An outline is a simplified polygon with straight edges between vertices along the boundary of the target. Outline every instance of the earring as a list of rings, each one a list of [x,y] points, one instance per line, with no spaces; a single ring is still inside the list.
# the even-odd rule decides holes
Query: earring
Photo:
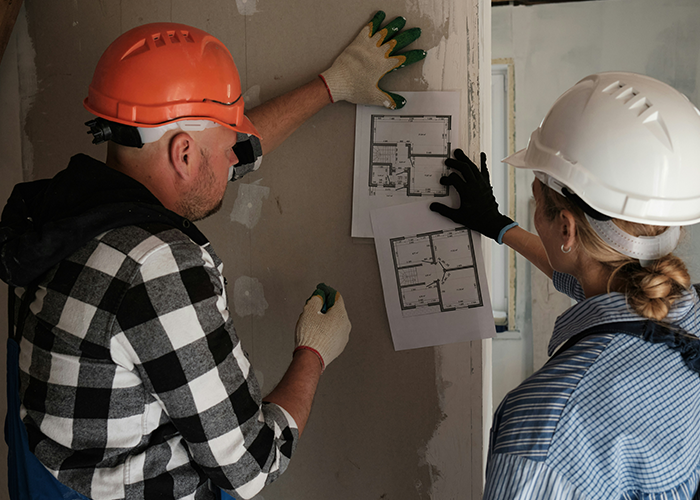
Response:
[[[562,243],[561,247],[561,251],[565,254],[569,254],[572,248],[573,247],[565,248],[563,244]]]

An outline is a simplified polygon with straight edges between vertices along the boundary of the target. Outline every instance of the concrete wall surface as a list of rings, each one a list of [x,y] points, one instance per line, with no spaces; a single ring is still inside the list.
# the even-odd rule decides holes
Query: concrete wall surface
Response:
[[[481,497],[483,466],[482,414],[482,346],[480,342],[394,352],[388,325],[373,242],[350,238],[355,105],[343,102],[328,107],[300,128],[286,143],[264,159],[261,169],[230,186],[221,212],[199,224],[224,262],[231,308],[238,334],[266,394],[278,383],[292,356],[294,327],[304,304],[318,282],[325,282],[342,292],[353,327],[349,346],[321,378],[310,421],[288,471],[256,499],[475,499]],[[72,154],[85,153],[103,161],[107,147],[92,145],[84,123],[92,116],[81,106],[96,63],[108,44],[126,30],[143,23],[165,21],[185,23],[206,30],[227,44],[238,66],[248,108],[306,83],[327,68],[375,12],[376,2],[332,0],[212,0],[204,3],[181,0],[27,0],[1,68],[3,162],[0,198],[4,203],[14,182],[50,177],[66,166]],[[401,14],[424,31],[414,47],[428,50],[427,60],[385,78],[381,83],[390,90],[462,90],[462,146],[471,154],[479,149],[479,0],[387,0],[380,5],[390,19]],[[262,206],[256,224],[237,223],[235,201],[242,196],[258,196]]]

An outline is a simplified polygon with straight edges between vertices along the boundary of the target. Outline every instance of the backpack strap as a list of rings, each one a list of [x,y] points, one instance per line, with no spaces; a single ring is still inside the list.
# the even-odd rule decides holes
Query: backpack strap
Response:
[[[654,344],[662,343],[671,349],[680,353],[689,369],[700,374],[700,338],[690,334],[683,329],[675,328],[650,320],[615,322],[598,325],[585,330],[573,336],[553,355],[552,359],[558,356],[585,338],[593,335],[608,334],[624,334],[633,336]]]

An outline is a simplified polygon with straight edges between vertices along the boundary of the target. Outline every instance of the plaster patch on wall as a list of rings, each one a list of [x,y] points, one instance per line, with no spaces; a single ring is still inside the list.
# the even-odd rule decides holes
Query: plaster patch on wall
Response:
[[[238,193],[230,217],[231,221],[240,223],[251,229],[258,223],[261,215],[263,200],[268,198],[270,190],[269,187],[259,185],[260,179],[254,183],[250,184],[239,184]]]
[[[260,93],[260,85],[254,85],[246,90],[244,94],[243,93],[243,98],[246,110],[251,109],[261,104]]]
[[[423,21],[417,25],[423,29],[423,32],[430,31],[436,32],[440,31],[437,27],[442,27],[447,26],[448,31],[450,24],[449,20],[454,19],[455,9],[455,3],[449,2],[426,2],[423,0],[410,0],[405,3],[409,12],[417,12],[423,18],[431,21],[433,26],[425,26]],[[412,26],[416,21],[413,15],[406,15],[408,23],[408,27]]]
[[[258,12],[257,7],[257,0],[236,0],[236,3],[239,13],[244,16],[250,16]]]
[[[429,49],[428,54],[423,62],[422,75],[424,81],[428,83],[428,88],[432,90],[438,89],[442,89],[445,73],[447,66],[445,63],[445,55],[447,52],[447,46],[448,40],[443,36],[436,46]]]
[[[472,430],[464,427],[464,422],[452,422],[448,415],[470,415],[470,405],[475,404],[471,426],[478,425],[478,419],[474,419],[474,413],[480,411],[479,401],[471,401],[475,394],[471,394],[472,358],[470,354],[470,343],[463,343],[435,347],[436,386],[442,418],[435,430],[433,436],[422,451],[423,462],[429,466],[431,481],[429,498],[465,498],[472,487],[469,473],[475,459],[474,455],[480,453],[481,449],[472,442],[471,436]]]
[[[236,280],[234,287],[234,307],[237,315],[241,317],[252,315],[263,316],[265,311],[269,307],[264,295],[263,285],[257,279],[246,276],[242,276]]]
[[[422,81],[427,84],[429,90],[440,90],[450,88],[461,88],[462,81],[446,83],[446,75],[458,75],[462,79],[467,68],[462,64],[466,23],[451,22],[458,19],[466,19],[466,10],[462,5],[451,2],[426,2],[422,0],[411,0],[406,4],[409,12],[406,16],[408,22],[407,26],[416,26],[422,29],[423,35],[408,48],[420,48],[427,51],[427,55],[422,64]],[[455,72],[452,67],[456,65],[460,67]],[[449,58],[449,64],[445,63]]]

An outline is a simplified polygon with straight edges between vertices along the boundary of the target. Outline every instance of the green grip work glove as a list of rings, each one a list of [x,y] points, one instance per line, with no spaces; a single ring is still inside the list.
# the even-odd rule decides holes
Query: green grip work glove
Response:
[[[500,213],[497,202],[494,196],[486,163],[486,154],[481,152],[481,170],[466,156],[462,150],[457,149],[454,154],[455,159],[446,159],[444,164],[460,173],[452,172],[449,176],[445,176],[440,179],[441,185],[455,186],[460,198],[460,207],[455,209],[440,203],[431,203],[430,209],[468,228],[476,231],[502,244],[502,238],[506,231],[518,224],[508,217]]]
[[[385,17],[385,13],[379,10],[369,23],[360,32],[352,43],[340,54],[331,67],[320,75],[324,81],[333,102],[344,100],[357,104],[364,104],[382,106],[391,109],[398,109],[403,107],[407,101],[401,96],[379,89],[379,82],[387,73],[421,60],[425,58],[426,52],[422,50],[411,50],[401,53],[397,53],[421,36],[420,28],[412,28],[399,33],[406,23],[405,17],[398,17],[380,29],[381,24]]]
[[[343,351],[349,339],[351,324],[347,315],[342,297],[336,290],[321,283],[308,300],[296,325],[295,344],[295,350],[306,349],[315,353],[319,358],[323,369]]]

